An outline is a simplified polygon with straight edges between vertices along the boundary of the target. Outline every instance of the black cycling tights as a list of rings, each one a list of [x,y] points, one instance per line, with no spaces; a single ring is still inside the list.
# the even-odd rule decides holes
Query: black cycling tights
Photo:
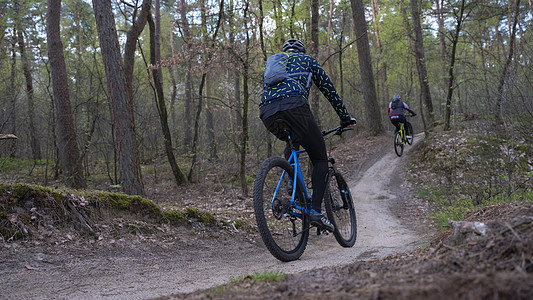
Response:
[[[405,116],[403,115],[401,115],[396,118],[392,118],[390,119],[392,124],[396,127],[396,132],[400,130],[400,123],[402,123],[407,124],[408,122]]]
[[[266,128],[280,139],[287,142],[287,135],[279,128],[279,124],[275,121],[281,118],[288,122],[291,128],[291,137],[293,141],[293,145],[297,148],[301,145],[307,152],[313,164],[312,183],[313,190],[312,201],[312,207],[316,212],[321,212],[321,206],[326,184],[326,177],[328,166],[325,143],[320,129],[311,112],[308,105],[304,105],[299,107],[283,111],[278,112],[272,116],[267,118],[263,122]],[[290,149],[285,149],[285,157],[288,159],[290,155]]]

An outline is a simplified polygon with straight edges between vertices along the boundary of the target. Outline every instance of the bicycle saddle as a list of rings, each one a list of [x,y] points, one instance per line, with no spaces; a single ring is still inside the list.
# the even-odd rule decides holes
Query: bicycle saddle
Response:
[[[280,118],[279,118],[274,121],[275,125],[276,123],[276,128],[277,134],[275,135],[282,140],[286,141],[289,139],[290,135],[290,130],[291,128],[289,123],[287,120]]]

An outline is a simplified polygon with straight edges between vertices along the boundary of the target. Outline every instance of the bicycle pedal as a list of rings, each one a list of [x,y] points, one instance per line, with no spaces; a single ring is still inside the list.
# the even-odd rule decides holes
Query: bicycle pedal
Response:
[[[319,236],[323,234],[328,235],[329,235],[330,232],[329,231],[325,229],[321,230],[322,229],[317,228],[317,236]]]

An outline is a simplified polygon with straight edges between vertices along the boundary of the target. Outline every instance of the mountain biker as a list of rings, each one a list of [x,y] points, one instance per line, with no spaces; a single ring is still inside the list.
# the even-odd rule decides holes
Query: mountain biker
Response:
[[[417,115],[413,110],[412,111],[409,107],[405,102],[401,101],[401,97],[398,93],[393,96],[393,101],[390,102],[388,108],[388,114],[391,122],[396,128],[395,132],[400,131],[400,123],[404,123],[406,125],[409,123],[403,113],[404,109],[408,110],[411,114],[412,117]],[[408,133],[411,134],[413,133]]]
[[[283,119],[290,124],[292,144],[298,149],[300,145],[306,150],[313,164],[312,179],[313,192],[312,197],[312,208],[309,215],[311,225],[333,232],[334,227],[321,212],[322,200],[325,190],[328,165],[325,142],[317,123],[309,107],[308,97],[311,81],[315,83],[319,89],[328,100],[339,116],[341,127],[354,127],[357,121],[350,116],[331,80],[315,58],[306,54],[305,47],[299,39],[289,39],[283,44],[282,51],[288,57],[286,71],[290,76],[280,82],[271,86],[264,83],[264,88],[259,106],[260,110],[260,117],[265,127],[279,139],[288,142],[288,137],[276,120]],[[287,160],[290,156],[290,150],[287,145],[284,152]],[[268,70],[268,60],[265,69],[265,75]],[[267,82],[266,75],[263,82]]]

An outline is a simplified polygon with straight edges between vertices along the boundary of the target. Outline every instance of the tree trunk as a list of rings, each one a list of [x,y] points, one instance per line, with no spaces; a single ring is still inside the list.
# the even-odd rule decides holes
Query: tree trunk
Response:
[[[410,0],[411,8],[411,12],[413,20],[413,26],[415,39],[414,40],[414,49],[416,60],[416,66],[417,66],[420,88],[420,102],[424,102],[420,109],[425,132],[427,132],[426,123],[426,116],[424,112],[424,105],[428,112],[427,121],[430,127],[432,127],[434,123],[434,114],[430,90],[429,86],[427,70],[425,62],[425,55],[423,41],[422,31],[418,6],[418,0]]]
[[[381,94],[378,98],[382,99],[383,103],[386,104],[390,98],[387,89],[387,65],[383,58],[383,47],[380,36],[379,25],[379,7],[378,0],[372,0],[372,8],[375,31],[375,34],[378,52],[378,60],[377,58],[378,65],[378,69],[379,77],[381,80],[381,85],[380,85],[378,81],[378,92],[380,86],[381,88]],[[378,103],[380,102],[378,99]]]
[[[184,101],[185,111],[184,142],[184,146],[188,147],[192,147],[192,122],[191,115],[192,117],[193,94],[193,86],[192,65],[191,60],[187,60],[185,64],[185,97]],[[182,24],[183,36],[185,44],[185,50],[187,54],[191,54],[191,35],[187,18],[187,8],[185,0],[181,0],[179,5],[181,22]]]
[[[248,114],[249,92],[248,80],[250,63],[249,59],[250,45],[250,39],[247,21],[249,5],[249,1],[246,1],[243,16],[245,30],[246,34],[245,43],[245,55],[243,65],[243,94],[242,117],[242,135],[240,151],[240,181],[242,189],[242,194],[244,198],[248,197],[248,187],[246,177],[246,159],[248,136]]]
[[[241,100],[240,96],[241,92],[240,81],[240,71],[237,69],[233,70],[230,70],[230,75],[233,79],[234,93],[233,98],[233,102],[231,106],[234,108],[234,120],[232,124],[234,134],[237,138],[236,145],[240,145],[242,138],[242,129]],[[234,2],[230,0],[229,15],[229,25],[230,29],[229,38],[229,44],[236,48],[235,39],[235,32],[236,30],[234,22]]]
[[[211,161],[215,161],[218,160],[215,137],[215,131],[213,119],[213,116],[210,105],[211,104],[210,95],[210,81],[207,72],[210,66],[206,65],[205,67],[206,77],[205,90],[206,88],[206,97],[205,101],[206,109],[206,126],[208,141],[209,156]],[[218,32],[222,23],[224,12],[224,0],[221,0],[219,7],[219,14],[217,23],[215,31],[212,38],[211,43],[209,40],[209,34],[207,28],[207,12],[208,10],[206,1],[204,0],[202,3],[202,21],[204,41],[208,47],[215,48],[215,44]],[[210,54],[207,54],[205,58],[206,64],[210,64],[211,56]]]
[[[60,160],[62,164],[63,174],[63,178],[66,184],[74,188],[85,188],[86,184],[79,152],[71,106],[68,87],[68,82],[64,57],[63,48],[60,35],[61,0],[48,0],[47,17],[47,39],[48,51],[51,73],[56,115],[57,137]]]
[[[441,86],[442,94],[446,91],[448,84],[448,79],[446,75],[446,65],[447,59],[445,39],[445,35],[444,18],[442,10],[442,5],[440,2],[444,0],[435,0],[436,8],[436,12],[438,28],[439,47],[440,53],[442,76],[441,82]],[[437,107],[442,107],[439,102]]]
[[[196,163],[198,155],[199,133],[200,122],[200,118],[203,107],[204,96],[203,93],[204,87],[206,86],[207,74],[211,57],[209,53],[204,56],[204,72],[202,76],[198,94],[199,98],[196,115],[194,121],[194,134],[193,139],[192,152],[193,156],[191,166],[188,176],[189,181],[192,181],[193,174],[196,167]],[[212,42],[209,42],[207,27],[207,9],[205,1],[202,1],[201,6],[201,19],[203,30],[203,36],[204,46],[214,48],[217,35],[220,27],[221,21],[223,17],[224,7],[224,1],[222,0],[220,4],[219,11],[218,21],[212,38]],[[212,128],[208,128],[208,131],[214,129]]]
[[[520,0],[516,0],[515,14],[514,15],[509,45],[509,53],[502,72],[499,83],[497,95],[496,107],[495,114],[495,118],[499,123],[503,123],[503,115],[501,106],[503,101],[504,95],[503,97],[504,92],[503,91],[506,78],[509,71],[509,67],[512,62],[515,48],[516,29],[518,22],[519,14],[519,10]]]
[[[357,43],[358,57],[360,68],[360,72],[367,120],[370,130],[375,134],[379,134],[384,129],[381,120],[381,116],[377,99],[373,74],[367,29],[364,7],[362,1],[363,0],[351,0],[352,11],[354,22],[354,27]]]
[[[177,85],[178,85],[176,78],[175,71],[176,65],[172,65],[167,68],[168,72],[172,85],[172,90],[170,98],[170,104],[169,102],[170,107],[171,117],[171,127],[175,128],[176,131],[178,127],[177,124],[176,108],[177,104],[177,93],[178,89]],[[176,133],[175,136],[179,136]],[[173,54],[171,55],[174,55],[174,51]]]
[[[311,0],[311,44],[309,48],[310,55],[314,57],[318,60],[319,30],[319,0]],[[321,126],[320,114],[319,95],[319,90],[316,88],[311,88],[310,94],[310,98],[311,108],[314,116],[319,127]]]
[[[266,62],[268,58],[266,49],[264,41],[264,33],[263,26],[264,20],[263,1],[259,0],[259,8],[260,12],[259,25],[259,33],[261,49],[263,57],[263,64],[261,65],[266,65]],[[272,156],[273,151],[272,140],[272,136],[268,131],[267,129],[263,127],[262,130],[264,134],[265,140],[267,144],[267,157],[268,157]]]
[[[12,55],[11,59],[10,86],[10,115],[9,113],[10,119],[10,124],[11,122],[10,131],[11,133],[17,135],[17,104],[16,106],[17,98],[17,94],[15,86],[16,80],[16,39],[13,35],[11,42],[11,47]],[[17,151],[17,144],[15,141],[11,141],[10,150],[11,148],[10,155],[14,158]]]
[[[177,164],[176,159],[173,152],[172,139],[168,122],[168,116],[165,102],[163,86],[160,51],[159,52],[160,46],[160,32],[159,21],[160,17],[159,12],[159,0],[155,0],[155,24],[150,13],[147,17],[150,31],[150,62],[153,67],[152,72],[156,93],[156,105],[157,107],[163,134],[165,151],[168,160],[177,185],[179,186],[186,184],[186,179],[184,175]]]
[[[199,88],[199,94],[198,105],[194,120],[193,134],[192,147],[192,157],[190,169],[187,177],[189,181],[193,181],[193,176],[196,165],[198,154],[198,150],[197,148],[199,136],[199,122],[202,109],[203,101],[203,89],[205,84],[206,76],[206,72],[202,76]]]
[[[42,159],[42,156],[40,142],[38,138],[38,132],[35,123],[36,119],[33,86],[33,80],[31,72],[31,63],[27,51],[23,33],[21,15],[22,13],[19,1],[15,1],[14,4],[17,17],[15,26],[17,26],[18,43],[23,67],[23,71],[26,83],[26,90],[28,110],[27,113],[31,147],[33,159],[37,160]]]
[[[210,90],[211,88],[209,75],[206,79],[206,101],[205,105],[206,111],[206,125],[208,145],[209,155],[209,159],[214,162],[219,160],[217,152],[216,142],[215,129],[214,119],[212,111],[211,102],[211,94]]]
[[[275,24],[276,28],[281,28],[283,25],[283,18],[285,14],[283,11],[283,9],[282,5],[279,0],[276,0],[272,1],[273,8],[272,9],[273,13],[273,17]],[[274,37],[273,48],[276,49],[280,49],[284,41],[283,40],[283,30],[275,30],[274,33]]]
[[[119,181],[125,193],[130,194],[143,195],[144,191],[142,181],[142,176],[138,156],[136,149],[133,115],[133,109],[128,99],[128,94],[126,86],[125,74],[120,53],[120,47],[116,30],[115,22],[110,0],[93,0],[93,5],[105,72],[107,80],[107,84],[110,104],[112,109],[117,152],[120,172],[120,177]]]
[[[147,21],[147,17],[150,12],[152,3],[151,0],[143,0],[141,11],[137,17],[133,22],[127,33],[127,37],[126,42],[124,48],[124,71],[127,91],[128,93],[128,98],[130,102],[133,101],[134,96],[133,93],[133,76],[135,57],[135,52],[138,38],[144,29]]]
[[[461,0],[460,12],[457,21],[455,33],[452,40],[452,48],[450,60],[450,64],[448,74],[449,79],[448,86],[448,92],[446,100],[446,109],[444,129],[446,131],[450,130],[451,128],[450,122],[451,116],[452,100],[454,88],[454,71],[456,52],[457,45],[461,28],[463,21],[463,17],[465,4],[465,0]]]

